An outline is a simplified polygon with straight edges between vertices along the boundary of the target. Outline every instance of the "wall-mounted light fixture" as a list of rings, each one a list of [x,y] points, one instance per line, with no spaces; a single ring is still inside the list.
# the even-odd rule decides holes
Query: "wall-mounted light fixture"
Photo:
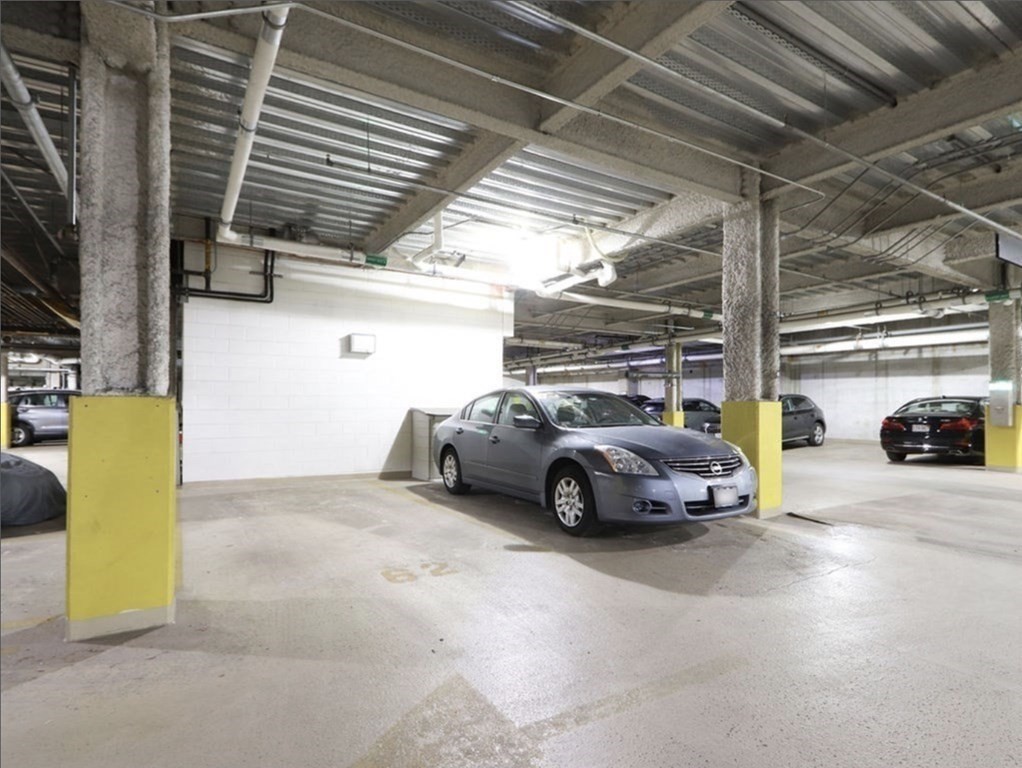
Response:
[[[370,355],[375,353],[376,349],[376,337],[372,334],[366,334],[352,333],[342,339],[342,353],[358,355]]]

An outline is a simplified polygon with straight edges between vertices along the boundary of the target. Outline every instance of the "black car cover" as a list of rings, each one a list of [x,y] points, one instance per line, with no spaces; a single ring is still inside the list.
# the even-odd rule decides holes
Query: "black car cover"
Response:
[[[66,513],[66,491],[53,473],[44,467],[12,454],[0,453],[0,525],[5,526],[29,525],[61,516]]]

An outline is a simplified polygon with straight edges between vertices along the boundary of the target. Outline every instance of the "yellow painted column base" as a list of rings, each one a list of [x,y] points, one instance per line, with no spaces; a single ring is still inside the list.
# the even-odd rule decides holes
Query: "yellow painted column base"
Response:
[[[662,414],[661,419],[667,425],[679,427],[684,427],[685,415],[683,411],[673,412],[664,411]]]
[[[722,438],[739,446],[757,471],[758,479],[758,506],[754,516],[761,518],[772,517],[782,514],[782,445],[781,404],[777,401],[727,401],[722,404]]]
[[[1013,427],[999,427],[991,425],[989,409],[987,407],[985,434],[985,460],[986,468],[991,470],[1022,473],[1022,405],[1015,404],[1013,412]]]
[[[67,640],[75,640],[160,626],[173,621],[175,604],[176,498],[175,470],[177,422],[174,398],[123,396],[84,396],[70,399],[69,478],[67,533]]]
[[[8,402],[0,403],[0,447],[5,449],[11,447],[11,429],[10,406]]]

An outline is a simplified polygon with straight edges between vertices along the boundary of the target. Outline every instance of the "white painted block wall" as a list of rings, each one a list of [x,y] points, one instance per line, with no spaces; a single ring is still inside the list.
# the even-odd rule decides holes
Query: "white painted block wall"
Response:
[[[184,482],[253,478],[405,472],[411,469],[411,408],[459,407],[472,398],[501,385],[503,336],[513,334],[513,300],[503,289],[417,275],[314,264],[280,258],[277,262],[276,296],[272,305],[193,297],[184,305],[182,411],[182,477]],[[262,280],[248,273],[262,266],[253,254],[220,247],[217,256],[215,289],[257,291]],[[352,333],[376,336],[376,352],[370,355],[346,353],[342,340]],[[201,251],[192,245],[185,251],[189,268],[201,267]]]

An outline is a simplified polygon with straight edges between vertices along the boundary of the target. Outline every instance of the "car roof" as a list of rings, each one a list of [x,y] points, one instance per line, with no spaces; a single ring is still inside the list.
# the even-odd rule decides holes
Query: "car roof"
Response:
[[[24,389],[9,389],[7,393],[11,396],[25,394],[48,393],[59,393],[80,394],[80,390],[75,389],[57,388],[26,388]]]
[[[989,398],[985,396],[967,395],[959,396],[936,395],[938,396],[931,396],[915,398],[907,402],[906,405],[912,403],[928,401],[940,401],[947,400],[951,401],[955,400],[962,401],[973,401],[980,402]]]

